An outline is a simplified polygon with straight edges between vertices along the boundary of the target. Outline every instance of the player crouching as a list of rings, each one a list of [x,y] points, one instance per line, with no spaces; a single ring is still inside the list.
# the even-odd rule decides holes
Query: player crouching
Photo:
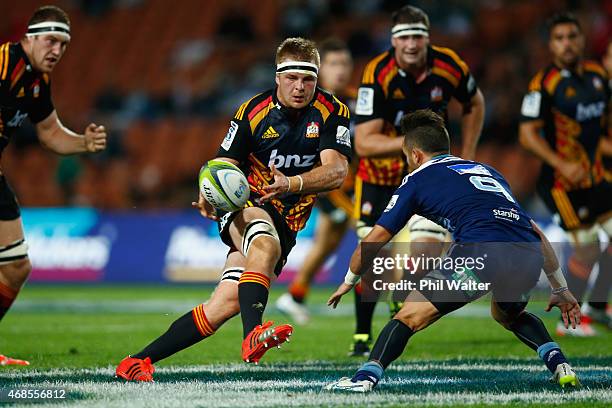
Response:
[[[405,116],[402,120],[402,132],[405,136],[403,148],[411,171],[392,197],[387,207],[371,231],[360,243],[353,254],[345,281],[329,299],[328,304],[335,308],[342,296],[350,291],[360,278],[377,252],[400,231],[413,214],[419,214],[444,226],[452,233],[455,242],[448,251],[444,262],[440,268],[427,273],[423,279],[443,289],[429,289],[428,285],[419,285],[419,289],[410,293],[401,309],[383,329],[372,350],[368,360],[352,378],[343,378],[327,386],[327,390],[342,390],[356,392],[369,392],[377,385],[387,367],[401,355],[411,336],[443,317],[492,291],[491,311],[495,320],[538,354],[560,386],[579,386],[578,379],[557,343],[552,340],[541,319],[525,310],[530,292],[539,279],[540,271],[544,269],[553,290],[547,310],[555,306],[561,310],[565,325],[575,326],[580,320],[580,307],[568,287],[550,243],[519,205],[511,193],[507,182],[495,169],[483,164],[449,155],[449,138],[441,117],[428,110],[421,110]],[[486,283],[486,288],[473,290],[469,288],[453,289],[455,283]],[[451,265],[470,259],[475,260],[481,259],[481,266],[455,268]],[[368,256],[361,248],[368,244],[372,250]]]

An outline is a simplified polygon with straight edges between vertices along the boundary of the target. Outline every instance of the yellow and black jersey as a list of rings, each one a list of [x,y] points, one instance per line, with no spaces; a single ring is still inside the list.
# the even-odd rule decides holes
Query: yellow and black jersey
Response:
[[[544,136],[550,145],[563,160],[582,163],[585,170],[589,171],[591,177],[580,185],[573,186],[558,172],[548,165],[544,165],[540,176],[538,188],[542,190],[556,189],[565,191],[588,188],[600,183],[604,178],[604,168],[599,144],[602,137],[607,137],[607,114],[609,107],[610,92],[607,75],[603,67],[594,61],[583,61],[575,72],[551,65],[537,73],[530,82],[528,91],[523,100],[521,111],[521,121],[542,121]]]
[[[49,76],[34,70],[20,43],[6,43],[0,46],[0,154],[8,144],[12,133],[28,117],[33,123],[37,123],[45,119],[55,110],[51,98]]]
[[[277,99],[275,89],[257,95],[241,105],[230,123],[229,130],[218,151],[217,156],[231,158],[239,161],[241,168],[247,176],[251,191],[251,201],[246,205],[251,206],[255,199],[264,195],[262,188],[274,182],[270,167],[274,166],[287,176],[294,176],[308,171],[320,164],[320,153],[327,149],[334,149],[350,159],[351,155],[351,143],[349,131],[349,108],[328,92],[317,88],[310,104],[300,111],[291,110],[282,106]],[[310,214],[316,198],[316,194],[292,194],[281,198],[272,200],[272,204],[283,217],[291,230],[297,232],[303,228]]]
[[[463,103],[468,103],[477,91],[477,87],[466,63],[451,49],[441,47],[429,46],[427,54],[428,74],[418,83],[411,74],[400,69],[395,58],[395,52],[393,48],[371,60],[365,67],[358,94],[355,112],[355,120],[357,124],[376,119],[384,119],[383,133],[391,137],[398,137],[400,132],[399,123],[404,114],[420,109],[430,109],[440,114],[446,119],[448,103],[452,97]],[[388,186],[398,186],[407,171],[403,157],[399,155],[394,157],[360,158],[358,177],[367,183]]]

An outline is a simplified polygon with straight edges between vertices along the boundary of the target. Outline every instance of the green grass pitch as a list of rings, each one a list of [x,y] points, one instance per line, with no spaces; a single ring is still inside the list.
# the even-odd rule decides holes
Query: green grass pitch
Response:
[[[308,301],[315,314],[309,326],[296,328],[292,341],[279,349],[268,352],[259,366],[246,365],[240,361],[241,324],[238,317],[226,324],[212,337],[156,365],[155,384],[124,383],[113,378],[115,365],[126,355],[137,351],[164,331],[173,320],[207,298],[212,288],[199,286],[70,286],[30,285],[24,289],[14,308],[0,324],[0,353],[31,360],[30,367],[0,367],[0,391],[22,387],[67,389],[66,400],[46,402],[48,406],[108,407],[113,406],[171,407],[324,406],[533,406],[552,405],[600,407],[612,405],[612,333],[601,330],[602,335],[591,339],[556,338],[580,375],[583,385],[579,390],[564,391],[546,381],[550,375],[535,354],[490,318],[487,302],[480,302],[445,318],[412,338],[401,359],[389,368],[382,383],[369,396],[321,392],[322,385],[341,376],[350,376],[363,360],[346,357],[353,327],[352,297],[346,296],[338,310],[332,312],[322,305],[333,288],[316,288]],[[528,308],[542,317],[549,329],[553,332],[557,314],[543,314],[543,302],[535,302]],[[271,293],[266,317],[283,323],[288,320],[274,310],[273,303],[282,291],[278,289]],[[380,304],[373,332],[378,333],[388,318],[386,305]]]

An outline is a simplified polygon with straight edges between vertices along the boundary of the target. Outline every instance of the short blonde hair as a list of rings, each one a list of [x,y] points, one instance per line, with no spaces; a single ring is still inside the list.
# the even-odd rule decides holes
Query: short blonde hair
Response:
[[[315,63],[320,68],[320,57],[316,45],[313,41],[298,37],[286,38],[277,48],[275,63],[278,64],[289,59],[292,57],[299,61]]]

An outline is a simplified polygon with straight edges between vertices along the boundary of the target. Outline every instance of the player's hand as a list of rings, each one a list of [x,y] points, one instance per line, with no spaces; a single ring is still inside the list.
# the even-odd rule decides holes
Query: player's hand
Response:
[[[200,192],[198,202],[192,202],[192,207],[198,209],[200,213],[203,217],[208,218],[217,222],[218,218],[215,208],[205,199]]]
[[[287,193],[289,189],[289,182],[287,177],[282,173],[272,164],[271,169],[274,179],[274,183],[270,185],[264,186],[263,190],[267,193],[258,200],[261,202],[265,202],[283,194]]]
[[[581,317],[580,306],[572,293],[568,290],[567,290],[559,294],[551,294],[548,306],[546,307],[545,311],[549,311],[556,306],[561,310],[561,314],[565,327],[569,328],[570,323],[572,328],[576,329],[576,326],[580,324]]]
[[[87,152],[95,153],[103,150],[106,148],[107,138],[107,134],[104,126],[99,126],[91,122],[86,128],[84,134],[85,145]]]
[[[344,294],[348,293],[353,287],[353,285],[349,285],[345,283],[342,283],[337,289],[335,293],[328,299],[327,304],[329,306],[330,306],[335,309]]]
[[[560,166],[557,169],[565,179],[566,178],[573,186],[579,185],[584,179],[588,177],[588,171],[584,168],[580,162],[562,162]]]

